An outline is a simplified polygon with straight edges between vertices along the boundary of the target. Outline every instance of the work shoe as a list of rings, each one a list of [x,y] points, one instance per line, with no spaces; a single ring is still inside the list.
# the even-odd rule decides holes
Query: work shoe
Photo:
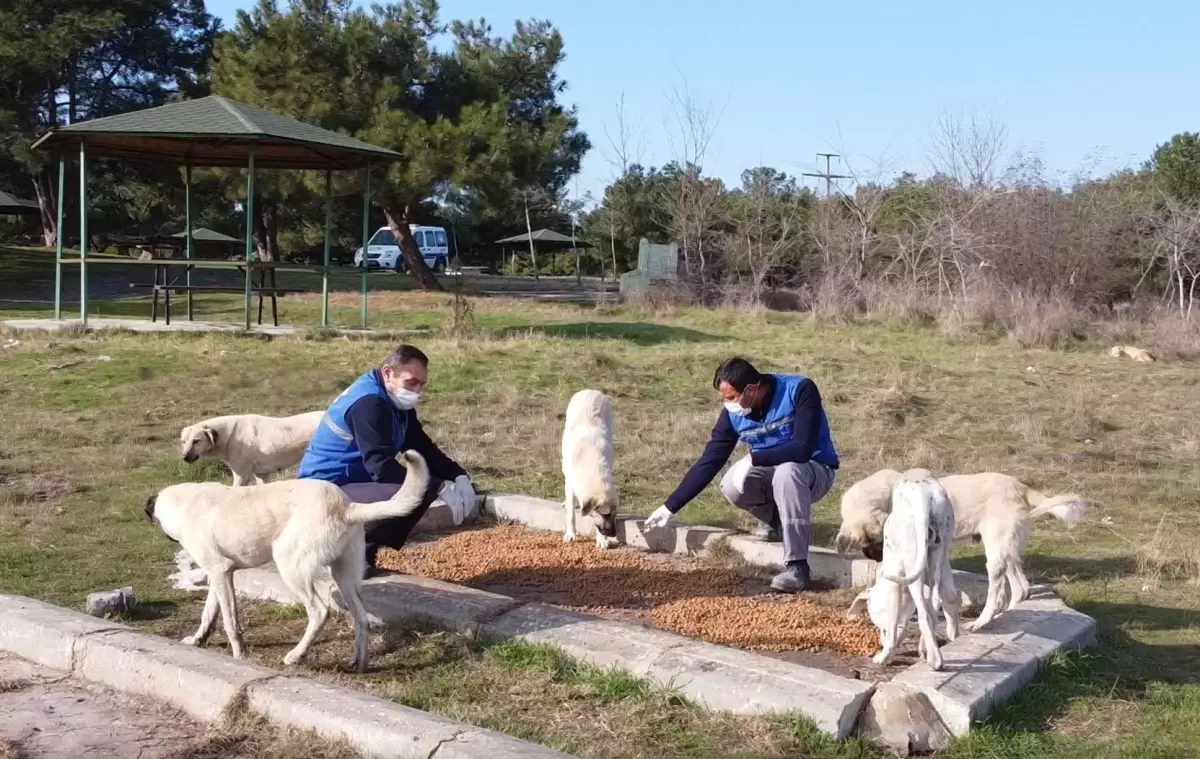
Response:
[[[753,532],[755,537],[766,542],[781,542],[781,532],[778,514],[773,518],[771,523],[768,523],[756,520],[757,524]]]
[[[785,593],[795,593],[804,590],[810,582],[810,569],[806,563],[787,566],[785,570],[774,576],[770,585],[773,590]]]

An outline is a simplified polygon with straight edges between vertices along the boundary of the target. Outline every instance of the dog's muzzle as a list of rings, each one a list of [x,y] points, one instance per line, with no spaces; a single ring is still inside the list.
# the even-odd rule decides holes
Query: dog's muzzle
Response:
[[[596,515],[596,525],[599,533],[607,537],[616,537],[617,533],[616,524],[616,519],[612,516],[606,516]]]
[[[883,557],[883,546],[882,542],[873,542],[864,546],[862,550],[865,557],[880,563]]]
[[[187,463],[194,463],[199,457],[197,454],[190,452],[183,456],[183,460]]]

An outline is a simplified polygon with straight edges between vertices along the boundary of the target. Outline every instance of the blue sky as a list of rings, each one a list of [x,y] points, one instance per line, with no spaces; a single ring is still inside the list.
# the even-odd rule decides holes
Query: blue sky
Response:
[[[838,3],[795,0],[600,0],[443,0],[443,19],[485,17],[498,33],[507,33],[516,18],[549,18],[563,32],[568,57],[562,72],[569,85],[566,99],[578,105],[582,124],[596,145],[586,159],[578,190],[599,196],[613,174],[604,128],[615,129],[617,103],[624,96],[628,121],[641,137],[643,163],[659,165],[671,159],[669,91],[686,88],[696,102],[708,105],[717,123],[705,162],[706,170],[734,183],[744,167],[770,165],[793,174],[814,169],[816,152],[840,152],[860,177],[906,170],[929,173],[929,136],[937,115],[979,109],[997,114],[1007,126],[1010,148],[1035,152],[1058,179],[1137,164],[1175,132],[1200,130],[1200,61],[1194,32],[1200,28],[1200,3],[1051,0],[998,3],[932,0]],[[209,0],[209,9],[229,23],[247,0]]]

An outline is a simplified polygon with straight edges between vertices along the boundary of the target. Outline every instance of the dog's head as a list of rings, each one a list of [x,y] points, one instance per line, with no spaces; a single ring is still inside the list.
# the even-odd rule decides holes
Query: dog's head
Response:
[[[152,495],[146,499],[143,508],[146,517],[149,522],[159,528],[168,539],[176,543],[180,543],[177,539],[171,535],[167,528],[162,523],[157,512],[158,510],[158,503],[161,492]]]
[[[583,515],[591,515],[600,534],[609,537],[616,537],[617,533],[616,522],[616,517],[618,509],[618,498],[614,495],[598,499],[588,499],[582,504],[581,511]]]
[[[200,458],[212,452],[217,445],[219,436],[216,430],[202,424],[197,424],[186,427],[182,430],[180,438],[181,454],[184,461],[188,463],[193,463]]]
[[[149,522],[156,524],[155,515],[155,509],[158,495],[157,493],[147,498],[144,505],[144,512]]]
[[[865,611],[872,624],[882,631],[891,627],[897,619],[908,619],[915,610],[910,594],[894,582],[881,577],[869,588],[859,593],[846,613],[848,619],[861,619]]]

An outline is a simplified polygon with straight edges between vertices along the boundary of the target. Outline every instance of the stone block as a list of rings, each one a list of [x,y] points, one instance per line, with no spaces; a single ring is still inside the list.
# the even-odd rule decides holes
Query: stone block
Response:
[[[85,636],[133,629],[124,625],[94,618],[83,614],[22,596],[0,595],[0,650],[6,651],[43,666],[66,671],[72,671],[78,641]]]

